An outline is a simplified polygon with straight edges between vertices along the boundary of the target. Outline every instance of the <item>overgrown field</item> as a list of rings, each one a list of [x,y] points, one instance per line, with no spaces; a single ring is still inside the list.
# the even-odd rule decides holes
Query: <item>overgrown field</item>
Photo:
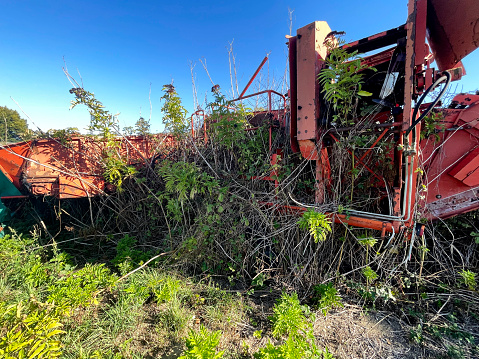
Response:
[[[479,300],[476,274],[479,269],[479,224],[476,212],[426,227],[425,234],[411,241],[407,233],[398,233],[382,240],[379,232],[335,224],[325,212],[348,214],[348,209],[365,208],[373,212],[382,210],[383,200],[368,183],[371,175],[354,167],[354,155],[375,142],[379,134],[354,128],[361,77],[353,74],[361,69],[348,72],[348,99],[335,98],[336,119],[354,127],[346,135],[338,135],[332,164],[335,184],[327,194],[325,205],[313,206],[300,216],[280,208],[314,198],[316,165],[291,151],[286,131],[268,115],[255,128],[250,124],[251,114],[245,105],[228,102],[215,87],[206,134],[200,127],[190,136],[189,120],[173,85],[164,86],[165,136],[152,136],[147,121],[141,118],[134,131],[159,147],[156,156],[133,163],[121,146],[128,146],[128,138],[123,136],[115,119],[92,94],[79,87],[71,90],[75,97],[72,106],[86,105],[92,117],[90,132],[104,146],[96,157],[113,192],[93,198],[65,201],[32,198],[7,204],[15,214],[6,235],[0,239],[0,358],[348,358],[359,357],[382,358],[479,358]],[[370,156],[371,164],[387,162],[393,134]],[[43,133],[68,147],[71,130]],[[170,146],[161,146],[167,136]],[[385,165],[383,177],[389,176]]]
[[[336,358],[359,357],[366,354],[372,358],[391,357],[471,358],[477,356],[478,323],[476,283],[472,272],[461,271],[453,278],[424,275],[420,278],[413,272],[401,271],[397,276],[401,282],[395,285],[383,279],[353,280],[354,276],[339,276],[329,281],[318,282],[309,290],[300,289],[298,293],[279,276],[263,281],[237,281],[224,275],[209,273],[187,277],[170,263],[162,261],[162,256],[143,267],[137,267],[154,253],[146,255],[128,234],[115,243],[111,238],[98,239],[80,238],[63,244],[54,242],[45,247],[38,237],[24,236],[12,232],[1,239],[0,274],[0,358],[54,358],[230,358]]]

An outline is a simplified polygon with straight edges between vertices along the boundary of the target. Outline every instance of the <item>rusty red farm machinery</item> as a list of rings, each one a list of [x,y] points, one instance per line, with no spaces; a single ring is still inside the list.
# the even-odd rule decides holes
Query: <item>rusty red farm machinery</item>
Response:
[[[337,43],[338,34],[324,21],[314,22],[297,30],[296,36],[288,36],[290,88],[287,95],[271,90],[250,94],[245,94],[266,59],[262,63],[236,102],[259,96],[267,97],[267,107],[250,115],[248,130],[253,131],[262,124],[268,126],[271,173],[260,178],[271,182],[273,188],[279,186],[276,165],[284,156],[285,149],[308,162],[312,169],[314,186],[310,198],[298,197],[292,188],[289,204],[270,202],[264,204],[281,211],[301,213],[310,207],[328,213],[335,222],[381,231],[382,235],[421,231],[420,221],[447,218],[479,208],[479,95],[457,94],[447,107],[441,106],[441,100],[450,82],[460,79],[466,72],[460,60],[479,47],[479,3],[475,0],[457,0],[452,8],[447,0],[409,0],[407,21],[403,25],[353,42],[339,44],[341,49],[351,54],[366,54],[361,59],[362,90],[367,96],[357,98],[354,115],[350,121],[336,121],[334,106],[326,100],[324,88],[318,78],[327,65],[332,43]],[[14,198],[31,195],[53,196],[60,199],[90,197],[106,193],[109,189],[104,179],[98,157],[106,143],[91,137],[72,137],[66,144],[53,139],[34,140],[5,146],[1,149],[0,161],[2,198]],[[161,153],[165,153],[175,144],[169,136],[118,138],[119,150],[126,154],[131,163],[150,163]],[[192,115],[192,141],[208,142],[209,114],[201,110]],[[350,185],[351,199],[341,202],[336,193],[341,183],[356,180],[356,186]],[[338,175],[337,167],[345,153],[349,161],[349,168]],[[354,205],[352,200],[361,195],[375,200]],[[366,137],[368,141],[351,147],[354,135],[357,140]],[[282,132],[283,142],[273,141],[273,134]],[[360,109],[373,109],[362,114]]]

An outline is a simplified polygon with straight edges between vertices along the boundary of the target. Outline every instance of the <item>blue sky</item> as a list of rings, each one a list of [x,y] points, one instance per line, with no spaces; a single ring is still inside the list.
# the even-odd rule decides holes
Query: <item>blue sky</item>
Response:
[[[85,108],[68,109],[72,95],[67,91],[72,87],[63,73],[64,59],[70,73],[80,82],[79,70],[85,89],[94,93],[112,113],[120,113],[120,127],[133,125],[140,116],[150,118],[149,90],[151,82],[152,126],[153,131],[161,131],[161,86],[173,81],[189,113],[193,111],[193,99],[190,63],[194,64],[195,81],[200,102],[210,95],[211,83],[198,59],[205,59],[212,79],[222,87],[224,93],[231,94],[228,57],[229,42],[233,42],[240,92],[265,55],[270,52],[270,60],[263,70],[260,78],[263,86],[281,84],[286,65],[285,35],[289,33],[288,9],[293,10],[293,31],[316,20],[326,20],[333,30],[346,31],[345,40],[351,41],[404,24],[407,16],[407,0],[373,1],[339,1],[335,3],[322,1],[249,1],[235,2],[213,1],[102,1],[34,1],[0,0],[0,105],[19,110],[12,97],[30,117],[29,126],[34,128],[32,122],[43,130],[70,127],[86,128],[90,118]],[[471,91],[479,88],[479,55],[477,50],[463,61],[468,74],[458,85],[458,91]]]

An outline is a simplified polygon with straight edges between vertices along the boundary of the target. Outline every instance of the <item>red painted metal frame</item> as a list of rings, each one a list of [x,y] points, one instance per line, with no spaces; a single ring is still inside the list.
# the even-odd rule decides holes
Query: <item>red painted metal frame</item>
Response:
[[[261,63],[249,81],[239,96],[239,98],[242,98],[254,80],[264,65],[268,59],[268,56],[270,55],[266,55]]]
[[[364,155],[360,158],[358,158],[355,154],[354,157],[355,158],[356,164],[353,168],[357,168],[357,164],[362,164],[365,169],[369,172],[381,182],[382,180],[382,178],[371,169],[364,163],[362,159],[365,157]],[[340,142],[333,134],[329,134],[334,141],[338,143]],[[349,149],[347,150],[350,155],[353,155],[352,151],[350,151]],[[371,149],[375,147],[373,146],[368,150],[373,150]],[[386,131],[384,131],[383,135],[384,135]]]
[[[0,167],[5,174],[17,188],[36,196],[53,196],[59,198],[73,198],[90,197],[105,193],[106,188],[101,161],[107,142],[90,137],[74,137],[65,141],[61,141],[53,139],[43,139],[19,143],[13,145],[3,146],[0,150]],[[131,165],[148,165],[152,159],[160,152],[173,146],[173,139],[169,136],[160,135],[144,137],[140,136],[131,136],[118,139],[118,150],[120,154]]]
[[[206,120],[207,116],[205,114],[204,110],[196,110],[191,116],[191,132],[193,140],[196,136],[195,135],[195,128],[199,127],[197,126],[195,126],[194,117],[203,117],[203,125],[204,137],[205,143],[206,143],[208,139],[207,136],[207,131]]]
[[[242,101],[242,100],[264,94],[268,94],[268,113],[272,113],[273,109],[272,108],[272,94],[274,94],[282,98],[283,100],[283,109],[286,109],[287,106],[286,97],[282,94],[276,91],[272,90],[266,90],[258,92],[252,94],[236,98],[236,99],[232,100],[232,102]],[[269,152],[272,153],[272,128],[273,128],[272,124],[270,124],[269,129]]]

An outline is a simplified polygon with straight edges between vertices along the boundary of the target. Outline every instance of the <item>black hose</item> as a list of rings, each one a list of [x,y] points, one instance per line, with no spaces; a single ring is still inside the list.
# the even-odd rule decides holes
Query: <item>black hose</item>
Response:
[[[423,94],[415,106],[412,118],[414,119],[416,117],[420,107],[422,103],[428,94],[443,81],[446,80],[445,85],[437,97],[420,116],[420,117],[413,121],[412,125],[406,130],[405,134],[406,138],[414,127],[420,122],[424,119],[440,100],[444,94],[451,81],[451,75],[449,72],[445,71],[442,76],[433,83]]]

